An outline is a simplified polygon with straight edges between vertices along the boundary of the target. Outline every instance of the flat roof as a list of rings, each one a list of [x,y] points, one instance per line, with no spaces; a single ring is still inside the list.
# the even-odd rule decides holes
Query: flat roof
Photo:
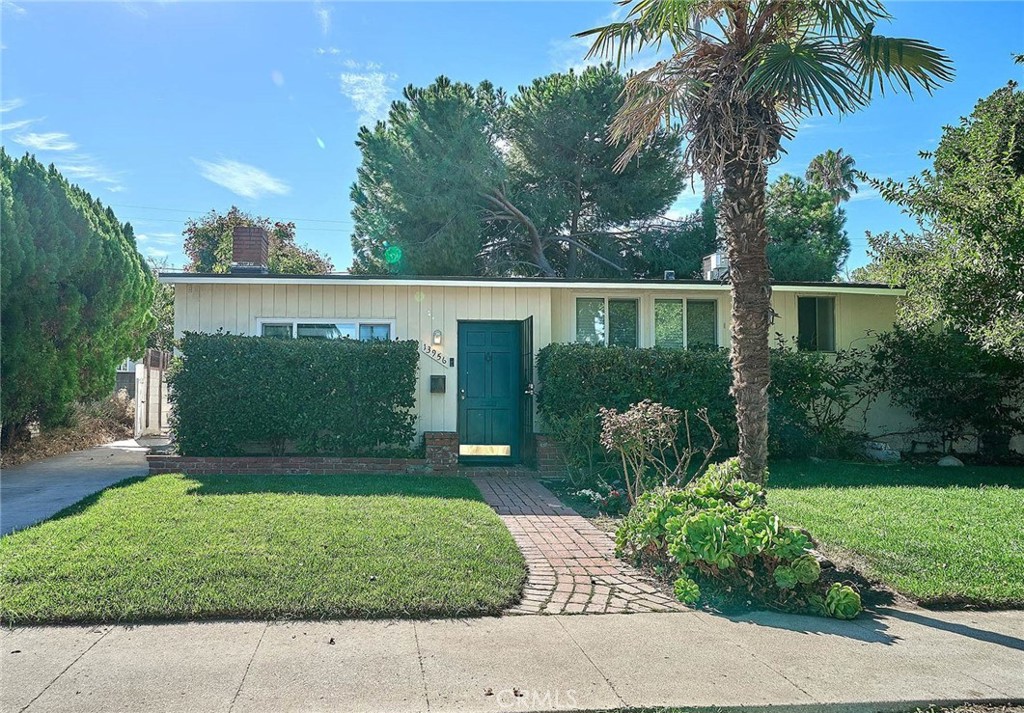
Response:
[[[633,279],[599,278],[578,279],[535,277],[426,276],[392,275],[357,275],[342,273],[315,275],[271,274],[247,272],[223,273],[179,272],[159,272],[160,282],[167,284],[260,284],[264,285],[291,284],[343,284],[409,286],[433,284],[438,285],[470,287],[504,287],[631,290],[642,289],[657,289],[729,290],[729,283],[691,279]],[[880,283],[772,281],[772,287],[781,291],[805,291],[809,292],[838,291],[868,294],[905,294],[905,289]]]

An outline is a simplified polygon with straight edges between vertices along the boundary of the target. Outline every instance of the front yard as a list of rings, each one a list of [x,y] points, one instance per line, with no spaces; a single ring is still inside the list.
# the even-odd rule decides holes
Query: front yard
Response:
[[[821,544],[823,550],[840,561],[853,562],[865,575],[925,604],[940,605],[1024,606],[1024,468],[992,467],[945,468],[904,464],[893,466],[832,462],[816,463],[802,462],[777,462],[770,468],[769,503],[785,520],[805,527]]]
[[[814,536],[822,550],[843,567],[854,567],[866,576],[926,605],[979,606],[1006,608],[1024,607],[1024,469],[1009,467],[976,467],[948,468],[907,464],[889,465],[840,462],[783,461],[771,463],[768,502],[786,523],[802,526]],[[618,520],[599,515],[586,499],[574,496],[565,480],[548,484],[569,504],[607,530],[615,530]]]
[[[475,484],[464,478],[400,476],[161,476],[124,482],[87,499],[42,524],[0,539],[0,618],[5,624],[223,618],[435,617],[496,614],[518,598],[526,573],[524,560],[504,524],[482,500]]]

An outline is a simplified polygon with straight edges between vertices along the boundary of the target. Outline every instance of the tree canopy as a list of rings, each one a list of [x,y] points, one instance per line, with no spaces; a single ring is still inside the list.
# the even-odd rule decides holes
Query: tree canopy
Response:
[[[850,250],[850,243],[845,230],[845,211],[837,206],[829,192],[824,188],[785,173],[770,185],[767,192],[766,223],[769,235],[767,255],[774,279],[781,281],[830,281],[836,276],[845,262]]]
[[[265,228],[269,237],[268,271],[272,273],[287,274],[321,274],[333,271],[333,264],[327,256],[295,243],[295,223],[275,221],[259,216],[253,216],[233,206],[225,214],[213,210],[198,219],[188,219],[183,233],[185,237],[184,250],[190,261],[186,271],[205,273],[225,273],[230,271],[232,256],[232,239],[234,226],[252,226]]]
[[[906,182],[874,181],[885,199],[897,204],[918,221],[919,232],[869,235],[874,261],[870,272],[908,289],[899,314],[902,322],[910,327],[937,323],[961,331],[990,351],[1024,360],[1024,95],[1015,82],[1011,82],[978,102],[970,116],[945,129],[935,152],[922,154],[933,161],[932,167]]]
[[[63,421],[72,402],[108,394],[113,387],[116,367],[124,358],[139,355],[154,324],[150,311],[155,282],[137,249],[131,225],[119,222],[112,210],[75,185],[70,185],[52,165],[48,168],[29,155],[14,160],[0,148],[0,236],[3,258],[0,268],[0,294],[3,346],[0,365],[3,374],[2,415],[5,444],[24,431],[27,424],[37,419],[47,425]]]
[[[358,142],[363,158],[352,193],[355,225],[353,244],[356,271],[377,272],[392,271],[425,274],[629,275],[630,251],[648,234],[664,235],[673,223],[662,218],[682,189],[686,178],[679,166],[680,135],[673,130],[660,131],[621,172],[613,169],[619,151],[607,140],[607,130],[618,109],[625,78],[608,65],[539,78],[509,98],[486,82],[475,88],[440,77],[427,88],[406,88],[403,101],[394,103],[386,121],[360,131]]]
[[[832,196],[834,202],[837,206],[846,201],[850,200],[852,194],[858,191],[856,163],[852,156],[846,155],[841,148],[837,150],[829,149],[813,158],[806,171],[805,178],[808,182],[824,189]]]

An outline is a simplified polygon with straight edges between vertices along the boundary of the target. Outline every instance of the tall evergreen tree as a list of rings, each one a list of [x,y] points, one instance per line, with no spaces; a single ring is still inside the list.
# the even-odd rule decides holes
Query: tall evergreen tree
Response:
[[[858,173],[855,167],[856,161],[841,149],[837,150],[829,149],[815,157],[808,166],[805,177],[808,182],[821,187],[830,194],[836,206],[850,199],[852,194],[858,192],[858,186],[856,180]]]
[[[625,79],[609,65],[544,77],[520,89],[510,100],[487,83],[475,88],[440,78],[425,89],[407,88],[404,101],[394,104],[386,122],[361,130],[357,143],[364,156],[352,194],[356,227],[353,242],[357,270],[376,272],[388,270],[426,274],[530,274],[580,276],[602,274],[629,275],[630,241],[649,228],[663,232],[657,222],[684,186],[685,177],[679,166],[680,135],[670,129],[658,133],[621,173],[613,170],[619,151],[606,140],[607,129],[618,108]]]
[[[850,251],[850,243],[845,230],[845,211],[837,206],[829,192],[824,188],[785,173],[768,186],[765,220],[769,236],[767,255],[773,278],[779,281],[830,281],[839,273]]]
[[[62,422],[74,401],[106,395],[113,388],[116,365],[125,358],[138,355],[155,323],[150,312],[155,282],[137,249],[131,225],[119,223],[113,211],[76,186],[69,184],[53,166],[46,167],[29,155],[14,160],[0,148],[0,247],[3,257],[0,267],[0,300],[2,396],[2,428],[4,445],[8,445],[37,418],[45,425]]]

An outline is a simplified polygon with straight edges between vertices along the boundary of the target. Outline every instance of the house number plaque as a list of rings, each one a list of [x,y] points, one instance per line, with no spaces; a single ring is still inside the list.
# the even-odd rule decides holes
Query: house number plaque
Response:
[[[443,352],[431,345],[426,343],[421,343],[421,352],[445,367],[454,366],[454,360],[446,356]]]

